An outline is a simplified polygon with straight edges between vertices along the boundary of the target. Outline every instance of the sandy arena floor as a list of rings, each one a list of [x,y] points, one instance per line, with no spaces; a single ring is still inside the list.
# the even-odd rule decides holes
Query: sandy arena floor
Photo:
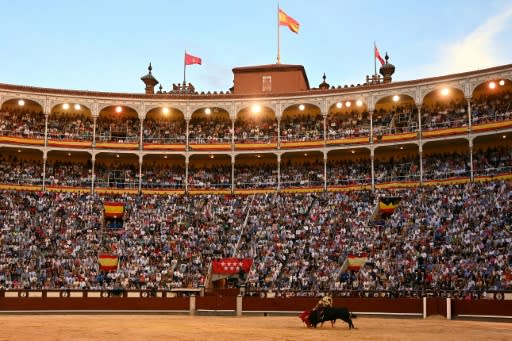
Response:
[[[115,341],[128,340],[199,340],[203,341],[226,340],[244,341],[249,340],[381,340],[502,340],[512,340],[512,323],[502,322],[450,321],[435,317],[426,320],[405,319],[358,318],[353,321],[358,329],[349,331],[346,323],[338,320],[334,329],[327,322],[322,328],[307,329],[297,317],[195,317],[170,315],[3,315],[0,318],[0,340],[111,340]]]

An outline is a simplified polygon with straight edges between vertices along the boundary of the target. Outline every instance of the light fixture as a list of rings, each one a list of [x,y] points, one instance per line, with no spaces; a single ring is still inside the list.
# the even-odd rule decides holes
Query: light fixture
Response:
[[[503,139],[507,139],[505,138],[508,136],[504,135],[502,137]]]
[[[441,91],[441,95],[446,96],[449,94],[450,90],[447,88],[443,88]]]
[[[305,108],[306,107],[302,104],[299,105],[299,110],[303,111]]]
[[[21,99],[18,101],[18,105],[20,106],[24,106],[25,102],[25,101]]]
[[[257,158],[261,158],[261,155],[259,154],[257,154]]]
[[[210,108],[206,108],[204,111],[206,115],[210,115],[211,113],[211,109]]]
[[[116,154],[116,158],[119,158],[119,154]]]
[[[254,113],[258,113],[261,112],[261,106],[259,105],[254,105],[251,107],[251,111]]]
[[[309,154],[305,153],[304,152],[304,156],[307,156]]]
[[[344,106],[343,105],[341,102],[337,102],[339,103],[336,103],[336,107],[339,109],[340,109]]]
[[[350,107],[351,106],[351,102],[349,101],[348,100],[345,104],[346,107]]]
[[[68,103],[64,103],[62,106],[64,110],[68,110],[69,108],[69,104]]]
[[[71,156],[71,153],[69,152],[68,151],[67,156]]]
[[[489,86],[490,89],[495,89],[496,87],[496,83],[492,81],[491,81],[488,86]]]
[[[18,149],[17,152],[20,153],[21,153],[21,149]]]
[[[212,159],[215,157],[213,156],[215,155],[211,154],[208,156]]]
[[[500,80],[499,83],[500,86],[504,86],[505,85],[505,81],[504,80]]]
[[[363,104],[362,100],[357,100],[356,102],[356,106],[361,107]]]
[[[394,102],[398,102],[400,98],[398,95],[394,95],[392,99],[393,99]]]
[[[117,106],[115,110],[117,113],[121,113],[122,111],[122,107],[121,106]]]
[[[357,152],[354,150],[352,150],[351,153],[354,154]]]
[[[403,150],[405,148],[402,146],[400,146],[400,150]]]
[[[80,110],[81,109],[81,105],[79,104],[75,104],[74,107],[75,110]]]
[[[165,154],[164,159],[167,159],[169,157],[166,155]]]
[[[168,115],[169,113],[169,108],[168,107],[164,107],[162,110],[163,114]]]

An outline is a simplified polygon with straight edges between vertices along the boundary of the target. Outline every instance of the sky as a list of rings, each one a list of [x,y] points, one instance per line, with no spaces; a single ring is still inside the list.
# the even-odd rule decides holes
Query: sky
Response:
[[[147,73],[147,66],[151,61],[154,75],[168,91],[174,83],[183,82],[184,50],[203,59],[202,65],[187,66],[187,82],[192,82],[198,91],[227,91],[233,84],[232,68],[236,67],[277,63],[277,0],[173,0],[112,0],[62,1],[18,0],[1,2],[0,11],[0,83],[84,90],[139,93],[144,92],[144,85],[139,78]],[[301,24],[297,35],[284,26],[280,27],[281,45],[281,63],[304,65],[311,87],[321,84],[324,71],[331,86],[364,83],[366,75],[374,73],[373,45],[375,41],[383,57],[387,51],[396,69],[393,80],[408,80],[479,69],[512,63],[512,0],[430,0],[426,1],[396,0],[379,1],[375,0],[281,0],[278,5]]]

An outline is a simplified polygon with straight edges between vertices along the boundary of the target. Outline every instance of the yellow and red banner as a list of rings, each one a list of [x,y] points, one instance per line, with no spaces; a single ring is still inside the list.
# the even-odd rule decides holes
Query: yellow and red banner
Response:
[[[106,254],[102,254],[98,256],[98,261],[100,268],[100,270],[105,271],[113,271],[117,270],[119,262],[119,258],[117,256]]]
[[[300,26],[299,22],[285,13],[283,10],[279,9],[278,8],[279,25],[283,26],[287,26],[292,32],[297,33],[299,32]]]
[[[124,203],[118,202],[104,202],[104,216],[106,217],[115,218],[119,218],[123,216],[124,212]]]
[[[363,254],[359,255],[349,255],[348,258],[348,269],[354,271],[358,271],[368,260],[367,254]]]
[[[385,197],[379,199],[379,209],[380,213],[387,214],[392,214],[396,208],[399,204],[400,200],[400,198],[394,197]]]

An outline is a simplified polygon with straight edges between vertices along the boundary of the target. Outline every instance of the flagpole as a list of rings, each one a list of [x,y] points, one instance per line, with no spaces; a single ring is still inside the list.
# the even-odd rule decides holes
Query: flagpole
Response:
[[[280,33],[279,16],[279,1],[277,1],[277,10],[278,8],[277,15],[277,64],[280,64]]]
[[[184,73],[183,83],[183,87],[185,87],[186,83],[186,61],[185,63],[186,55],[186,50],[185,48],[184,61],[184,70],[183,75]]]
[[[377,75],[376,68],[376,43],[374,40],[374,47],[373,52],[374,56],[373,60],[374,58],[374,75]]]

